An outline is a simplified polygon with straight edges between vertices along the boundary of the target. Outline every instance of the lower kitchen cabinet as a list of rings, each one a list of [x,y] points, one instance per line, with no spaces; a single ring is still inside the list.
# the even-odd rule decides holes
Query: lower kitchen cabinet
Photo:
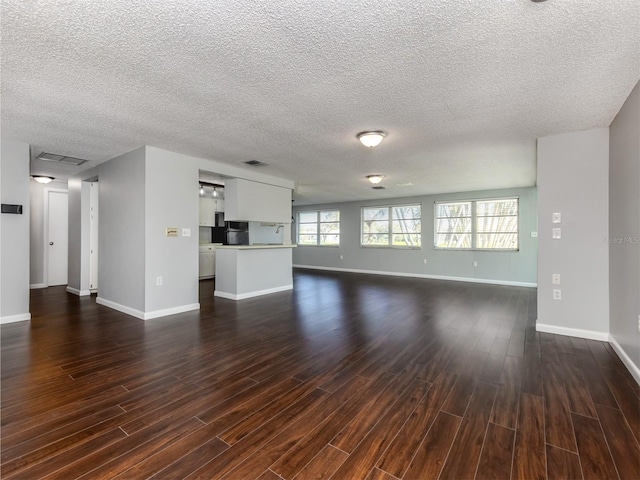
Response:
[[[215,246],[205,245],[207,246],[199,246],[199,278],[202,279],[213,278],[215,275]]]

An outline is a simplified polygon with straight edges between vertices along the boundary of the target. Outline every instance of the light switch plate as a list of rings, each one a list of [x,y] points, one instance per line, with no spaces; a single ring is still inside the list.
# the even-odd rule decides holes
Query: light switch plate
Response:
[[[561,228],[553,228],[552,231],[552,238],[555,239],[561,239]]]
[[[538,232],[536,231],[532,231],[530,236],[532,237],[530,238],[537,238],[538,236]]]
[[[189,228],[183,228],[182,231],[182,236],[185,237],[190,237],[191,235],[191,229]]]
[[[559,274],[552,274],[552,283],[555,285],[560,285],[561,283],[561,275]]]
[[[552,223],[558,224],[561,223],[561,214],[560,212],[556,212],[552,214]]]

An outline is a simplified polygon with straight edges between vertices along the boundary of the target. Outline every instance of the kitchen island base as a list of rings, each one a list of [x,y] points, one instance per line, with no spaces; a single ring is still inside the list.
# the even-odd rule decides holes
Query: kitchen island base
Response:
[[[235,300],[240,300],[293,289],[292,260],[292,249],[296,245],[244,245],[232,246],[216,247],[216,284],[214,296]]]

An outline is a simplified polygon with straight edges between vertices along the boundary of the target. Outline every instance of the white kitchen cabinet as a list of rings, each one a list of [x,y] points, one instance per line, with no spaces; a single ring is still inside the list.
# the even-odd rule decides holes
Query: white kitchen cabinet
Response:
[[[200,197],[199,208],[199,226],[208,226],[212,227],[215,226],[215,210],[216,204],[214,198]]]
[[[236,178],[225,180],[225,220],[234,221],[251,221],[285,223],[291,223],[291,189],[242,179]]]
[[[215,247],[211,245],[204,246],[199,246],[199,278],[202,279],[213,278],[215,275]]]

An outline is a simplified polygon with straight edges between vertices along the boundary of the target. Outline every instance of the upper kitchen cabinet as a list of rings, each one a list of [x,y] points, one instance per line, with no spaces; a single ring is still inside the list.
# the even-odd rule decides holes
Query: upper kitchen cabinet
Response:
[[[236,221],[253,221],[283,223],[291,223],[291,189],[242,179],[237,178],[225,180],[225,220]]]
[[[216,199],[208,197],[199,197],[200,204],[199,217],[199,226],[208,226],[212,227],[216,226],[215,219],[215,212],[224,212],[224,200],[220,199]]]

